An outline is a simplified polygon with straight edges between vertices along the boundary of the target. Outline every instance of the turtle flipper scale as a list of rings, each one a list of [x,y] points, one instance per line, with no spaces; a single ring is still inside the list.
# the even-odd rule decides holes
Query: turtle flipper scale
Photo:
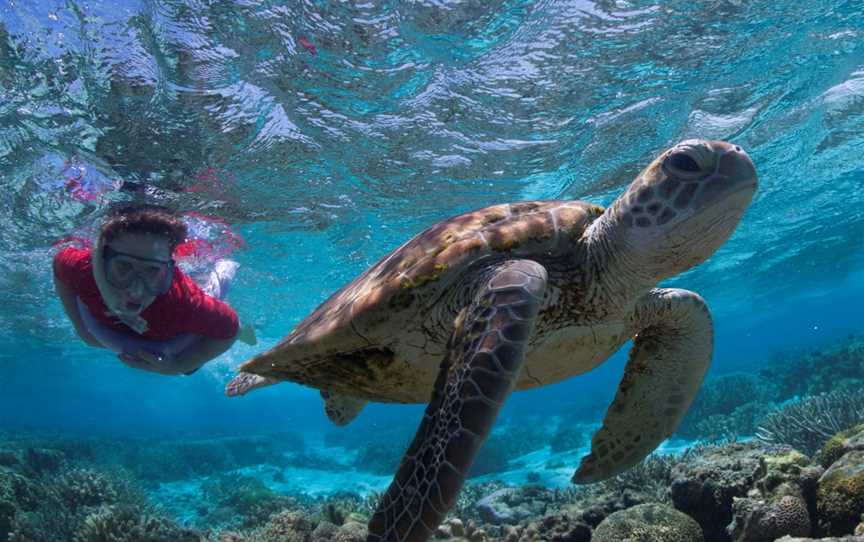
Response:
[[[513,388],[522,367],[526,343],[531,335],[546,285],[546,270],[539,264],[528,259],[502,262],[490,269],[470,304],[459,319],[448,343],[448,349],[440,369],[433,394],[417,433],[369,524],[368,542],[422,542],[428,539],[455,501],[467,471],[488,434],[504,401]]]
[[[247,372],[241,372],[237,375],[225,386],[225,392],[227,396],[237,396],[244,395],[250,391],[278,383],[279,380]]]
[[[713,329],[710,315],[703,299],[693,292],[677,289],[654,289],[637,302],[634,319],[637,331],[625,370],[616,395],[606,414],[603,425],[592,438],[591,452],[583,458],[572,479],[574,483],[593,483],[617,475],[641,461],[676,430],[698,392],[710,364],[713,348]]]
[[[325,404],[325,412],[328,418],[337,426],[344,426],[354,420],[367,403],[367,401],[340,393],[327,390],[321,390],[320,394]]]

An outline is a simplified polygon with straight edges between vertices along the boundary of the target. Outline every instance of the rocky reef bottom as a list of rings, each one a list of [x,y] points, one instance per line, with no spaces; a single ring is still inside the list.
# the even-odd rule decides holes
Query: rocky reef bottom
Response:
[[[499,482],[467,483],[456,506],[433,538],[447,541],[661,542],[727,542],[864,541],[864,424],[834,435],[811,457],[789,446],[752,441],[695,446],[678,455],[651,455],[646,461],[614,479],[590,486],[555,489],[533,484],[509,486]],[[143,480],[119,463],[98,463],[101,446],[111,446],[112,454],[124,453],[115,443],[61,439],[26,437],[0,439],[0,540],[12,542],[207,542],[365,541],[365,523],[373,511],[378,495],[347,492],[316,496],[278,493],[248,470],[227,471],[198,478],[186,484],[187,490],[166,498],[165,486]],[[209,440],[210,447],[244,449],[243,438]],[[266,447],[262,439],[249,438],[246,447]]]
[[[537,423],[503,419],[482,449],[456,505],[432,538],[454,542],[801,542],[809,540],[864,542],[864,340],[852,337],[816,351],[781,354],[765,363],[752,363],[760,372],[727,374],[707,379],[676,436],[694,444],[670,453],[656,453],[616,478],[588,486],[562,485],[586,447],[603,405],[560,405],[561,412],[584,412],[583,419],[561,416],[554,422],[547,416]],[[102,438],[44,434],[0,433],[0,542],[335,542],[365,541],[366,524],[415,427],[325,434],[323,446],[308,446],[301,435],[292,433],[193,439]]]

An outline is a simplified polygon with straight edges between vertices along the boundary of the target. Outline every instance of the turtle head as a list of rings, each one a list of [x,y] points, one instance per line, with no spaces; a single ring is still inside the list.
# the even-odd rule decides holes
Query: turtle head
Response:
[[[730,237],[749,204],[757,186],[757,175],[752,161],[739,146],[721,141],[686,140],[664,152],[643,171],[609,210],[615,237],[625,242],[635,264],[641,266],[658,280],[684,271],[706,260]]]

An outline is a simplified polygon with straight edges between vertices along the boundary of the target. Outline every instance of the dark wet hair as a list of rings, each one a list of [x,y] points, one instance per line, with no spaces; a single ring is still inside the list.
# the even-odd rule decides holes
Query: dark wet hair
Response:
[[[164,237],[169,240],[172,252],[174,248],[185,240],[188,234],[188,230],[182,219],[169,209],[161,206],[146,204],[127,204],[113,208],[100,229],[100,238],[105,244],[109,243],[121,234],[151,234]]]

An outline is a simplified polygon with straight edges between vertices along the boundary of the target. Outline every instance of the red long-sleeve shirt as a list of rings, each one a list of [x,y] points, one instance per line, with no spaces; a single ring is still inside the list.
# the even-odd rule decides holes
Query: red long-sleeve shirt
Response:
[[[148,330],[140,337],[153,340],[166,340],[182,333],[191,333],[221,340],[233,338],[238,332],[238,318],[234,310],[227,304],[206,294],[190,278],[175,267],[171,286],[168,292],[157,297],[140,315],[148,322]],[[101,324],[117,332],[135,333],[118,319],[107,314],[107,309],[93,276],[91,249],[70,248],[61,249],[55,256],[53,266],[55,276],[71,291],[80,298],[91,314]]]

